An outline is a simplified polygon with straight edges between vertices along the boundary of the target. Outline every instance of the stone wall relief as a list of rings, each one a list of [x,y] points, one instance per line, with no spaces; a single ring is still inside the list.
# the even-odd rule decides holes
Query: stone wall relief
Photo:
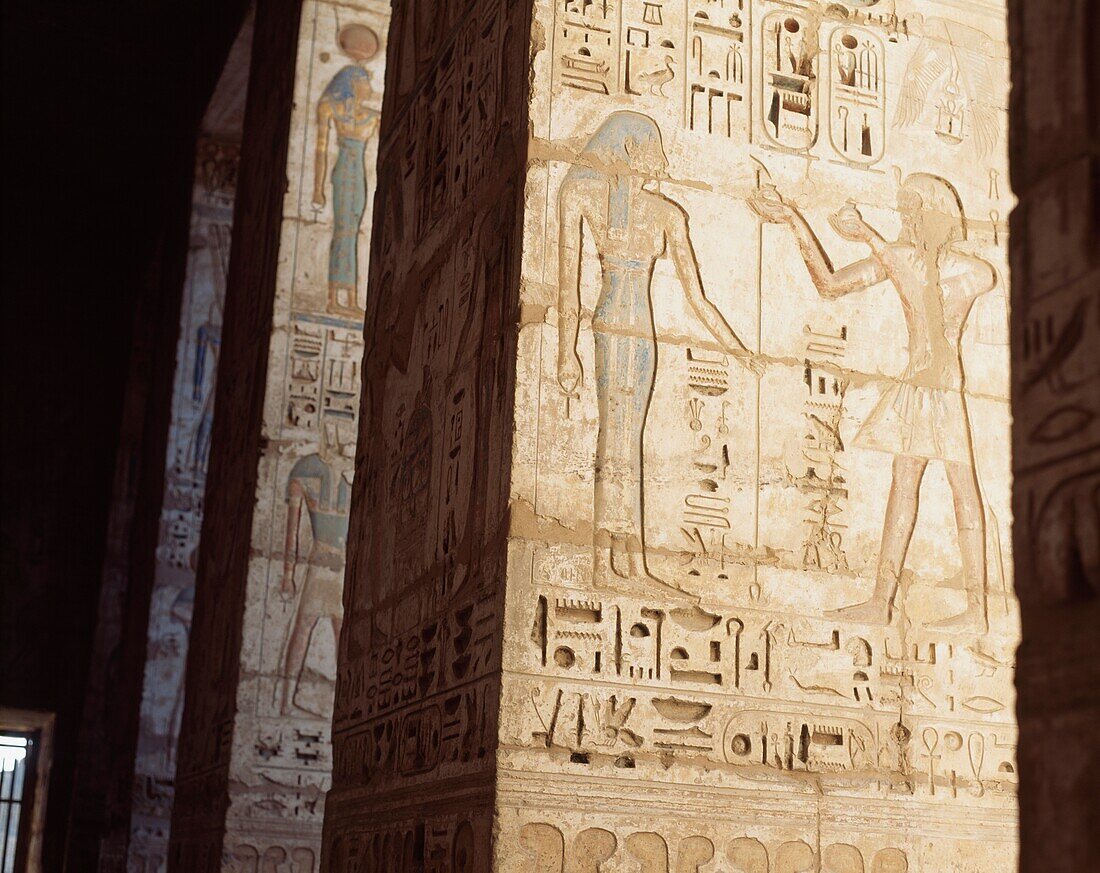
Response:
[[[332,230],[328,256],[328,313],[362,318],[364,285],[360,280],[359,257],[360,226],[368,204],[366,153],[368,141],[377,134],[380,113],[376,106],[379,98],[372,85],[372,73],[366,66],[378,53],[380,46],[378,35],[367,24],[351,23],[341,28],[336,36],[339,49],[352,62],[341,68],[329,82],[317,103],[317,139],[315,148],[312,203],[315,220],[326,205],[325,182],[329,181],[332,213]],[[329,172],[330,130],[336,133],[337,157]]]
[[[775,146],[796,151],[807,151],[816,143],[819,129],[819,71],[818,66],[820,23],[808,15],[790,11],[776,11],[766,15],[762,22],[762,56],[761,105],[764,133]]]
[[[553,4],[550,117],[537,119],[550,165],[528,171],[529,197],[546,196],[546,220],[535,220],[525,301],[550,312],[532,331],[543,358],[526,372],[541,380],[533,500],[537,534],[514,535],[501,738],[508,808],[521,808],[545,774],[580,797],[518,830],[534,869],[771,870],[907,870],[919,861],[914,846],[758,832],[723,850],[738,836],[699,831],[714,853],[681,858],[680,835],[652,834],[643,817],[680,793],[740,810],[766,789],[796,807],[813,797],[826,817],[835,809],[899,810],[918,804],[934,818],[982,809],[983,822],[1008,822],[1017,791],[1012,682],[1016,616],[1004,570],[1005,469],[978,455],[1008,432],[1001,362],[984,345],[1003,316],[1003,216],[1009,206],[995,139],[978,170],[959,168],[956,144],[893,121],[905,96],[902,74],[928,33],[924,17],[887,5],[709,2]],[[714,296],[716,314],[690,302],[679,315],[681,288],[690,296],[673,232],[645,209],[654,201],[673,207],[686,231],[690,271]],[[718,69],[707,36],[738,43],[745,64]],[[638,809],[600,826],[593,811],[626,796]],[[609,318],[620,299],[628,318]],[[755,297],[757,318],[739,304]]]
[[[892,118],[894,127],[903,129],[914,126],[933,131],[939,142],[950,148],[966,146],[970,157],[987,160],[1000,143],[1003,122],[995,83],[1007,80],[1007,60],[1005,47],[979,29],[942,18],[931,17],[920,22],[921,40],[906,65],[897,107]]]
[[[875,632],[748,608],[714,613],[699,608],[643,606],[619,598],[589,600],[539,595],[530,608],[530,639],[521,663],[530,675],[546,677],[516,683],[505,709],[525,715],[506,724],[506,748],[546,749],[563,773],[634,771],[657,778],[675,762],[704,764],[712,778],[772,782],[805,789],[827,787],[831,793],[864,793],[871,784],[877,795],[982,798],[997,805],[1015,794],[1014,734],[1004,687],[1014,665],[994,647],[948,642],[913,633]]]
[[[897,4],[864,6],[806,0],[683,0],[600,2],[564,0],[554,3],[554,84],[567,93],[579,92],[648,110],[705,139],[761,142],[778,151],[829,159],[857,168],[872,168],[885,156],[888,111],[895,131],[923,122],[922,86],[942,85],[943,117],[954,114],[956,132],[942,134],[952,140],[961,135],[961,116],[980,129],[981,155],[986,157],[996,143],[997,113],[990,88],[994,61],[982,60],[982,52],[997,47],[983,32],[914,11],[899,13]],[[902,87],[894,87],[887,66],[908,68]],[[888,99],[901,99],[897,107],[888,106]]]
[[[577,349],[584,228],[588,228],[596,245],[602,272],[602,287],[592,321],[595,346],[594,384],[599,412],[593,505],[593,576],[595,588],[608,587],[684,598],[679,585],[657,578],[646,563],[643,509],[643,438],[656,370],[657,349],[651,295],[654,261],[666,254],[673,261],[685,298],[721,350],[753,367],[748,349],[704,292],[689,234],[687,216],[679,205],[645,185],[667,171],[667,161],[657,123],[641,113],[623,111],[612,113],[591,137],[580,158],[587,163],[572,168],[559,189],[559,254],[558,383],[567,398],[577,398],[585,380]],[[694,509],[710,509],[705,497]]]
[[[369,827],[354,832],[346,831],[334,836],[329,853],[333,869],[371,873],[390,873],[415,869],[430,873],[490,873],[487,843],[490,826],[489,817],[469,808],[459,813],[449,814],[429,814],[417,821],[405,821],[379,826],[378,821],[371,821]]]
[[[910,873],[907,852],[892,846],[860,848],[849,843],[831,842],[824,846],[820,859],[814,848],[803,839],[764,842],[751,836],[733,836],[712,826],[699,829],[706,832],[675,837],[652,831],[611,830],[601,827],[589,827],[567,835],[557,825],[536,821],[523,824],[519,831],[519,841],[523,853],[508,870],[534,869],[535,873],[599,873],[605,866],[627,862],[644,873],[698,873],[732,864],[736,873],[807,873],[818,870],[831,873]]]
[[[983,633],[988,629],[985,508],[978,484],[960,343],[975,299],[996,287],[997,273],[991,264],[958,248],[967,239],[967,223],[958,191],[944,179],[924,173],[910,174],[897,193],[903,230],[895,242],[887,242],[852,205],[843,207],[829,218],[834,231],[843,238],[868,245],[868,258],[834,270],[817,236],[799,212],[770,187],[763,188],[749,201],[762,218],[791,227],[815,287],[827,299],[837,299],[888,280],[901,298],[908,328],[909,362],[899,382],[887,388],[855,437],[855,444],[893,454],[893,482],[885,514],[875,590],[868,602],[836,611],[837,619],[889,624],[918,510],[921,480],[930,459],[943,462],[953,495],[960,555],[963,563],[966,610],[938,622],[932,627],[957,628]]]
[[[150,872],[162,869],[165,860],[184,695],[185,670],[194,603],[194,575],[202,520],[230,242],[233,200],[239,153],[237,145],[203,139],[196,148],[196,174],[189,258],[181,314],[181,333],[178,346],[156,572],[149,617],[147,657],[135,761],[131,814],[130,863],[145,864]]]
[[[830,111],[829,128],[832,145],[841,156],[856,163],[873,164],[885,154],[886,56],[881,40],[872,32],[861,28],[837,27],[830,36]]]

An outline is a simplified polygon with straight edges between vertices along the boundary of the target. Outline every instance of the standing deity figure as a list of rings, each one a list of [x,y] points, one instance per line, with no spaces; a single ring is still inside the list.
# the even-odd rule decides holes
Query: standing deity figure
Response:
[[[300,458],[290,471],[287,488],[288,507],[281,595],[290,600],[297,592],[295,573],[300,554],[299,539],[302,506],[306,507],[309,517],[312,542],[306,561],[307,566],[283,656],[281,712],[287,714],[291,709],[313,631],[322,619],[330,620],[335,641],[339,639],[343,615],[342,592],[350,497],[355,447],[354,439],[343,441],[337,422],[326,421],[323,426],[323,437],[319,452]]]
[[[846,205],[830,217],[830,225],[844,239],[868,245],[871,256],[835,270],[813,230],[799,212],[768,186],[751,196],[750,205],[765,220],[789,226],[820,295],[831,301],[889,280],[900,300],[908,331],[908,365],[897,381],[887,388],[855,436],[855,444],[893,455],[892,483],[884,520],[874,591],[870,599],[829,613],[832,618],[888,625],[917,517],[921,482],[930,459],[942,462],[951,488],[966,591],[966,606],[962,613],[931,624],[933,628],[987,631],[985,514],[976,473],[961,351],[962,335],[975,299],[996,287],[996,271],[987,261],[961,251],[957,244],[966,239],[966,221],[960,198],[954,187],[940,177],[919,173],[908,176],[898,192],[897,205],[903,228],[896,242],[888,242],[867,223],[854,205]]]
[[[205,321],[198,327],[195,337],[195,357],[192,375],[192,402],[200,411],[195,425],[189,452],[191,469],[196,479],[204,479],[207,467],[212,431],[215,384],[221,341],[222,319],[222,299],[215,293],[211,301]]]
[[[644,527],[643,437],[656,371],[658,350],[650,295],[655,260],[666,254],[672,259],[688,302],[721,347],[748,362],[751,355],[704,291],[683,208],[649,186],[668,172],[660,130],[652,119],[636,112],[620,111],[611,114],[590,139],[576,166],[570,169],[558,193],[559,233],[559,312],[558,381],[567,396],[576,397],[584,376],[577,350],[579,326],[581,264],[585,224],[594,241],[602,271],[602,285],[592,320],[595,350],[595,378],[599,423],[596,451],[593,518],[594,585],[685,595],[679,588],[654,576],[647,566]]]
[[[363,313],[357,298],[358,278],[358,244],[359,232],[367,201],[367,186],[365,156],[367,142],[378,129],[379,113],[370,106],[375,97],[371,82],[371,73],[363,66],[376,55],[379,48],[378,36],[370,28],[360,24],[350,24],[341,29],[338,39],[341,50],[356,62],[340,69],[326,87],[318,103],[313,205],[319,211],[325,204],[324,184],[326,180],[330,126],[336,127],[338,155],[331,173],[333,225],[328,264],[328,308],[331,313],[358,316]]]

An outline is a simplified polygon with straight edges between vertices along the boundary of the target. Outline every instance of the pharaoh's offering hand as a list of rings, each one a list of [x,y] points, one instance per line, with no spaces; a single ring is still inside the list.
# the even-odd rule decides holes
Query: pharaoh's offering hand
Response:
[[[766,221],[777,223],[785,223],[789,221],[793,213],[792,207],[784,201],[776,188],[770,185],[764,185],[759,188],[748,197],[747,201],[750,208]]]
[[[580,360],[575,352],[563,352],[559,354],[558,363],[558,382],[563,392],[568,396],[575,396],[582,380],[582,369]]]
[[[865,242],[870,239],[873,232],[866,223],[857,207],[850,203],[842,207],[830,216],[829,220],[830,224],[839,235],[848,240],[858,242]]]

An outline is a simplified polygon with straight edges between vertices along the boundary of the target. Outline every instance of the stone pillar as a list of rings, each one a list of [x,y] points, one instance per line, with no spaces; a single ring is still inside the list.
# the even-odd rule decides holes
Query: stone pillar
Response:
[[[326,819],[325,870],[502,871],[663,870],[1012,871],[1017,851],[1013,670],[1019,623],[1011,573],[1007,278],[1007,56],[1004,8],[994,3],[851,4],[752,0],[530,4],[403,3],[395,10],[366,331],[365,384],[334,731],[334,775]]]
[[[239,165],[239,144],[204,136],[198,143],[188,269],[184,289],[165,469],[165,483],[156,568],[148,620],[148,639],[130,804],[128,869],[151,873],[166,869],[177,746],[184,699],[184,678],[194,600],[195,567],[202,521],[207,462],[211,432],[232,223],[234,189]],[[245,47],[244,70],[249,66]]]
[[[340,632],[343,564],[357,427],[370,202],[375,188],[374,157],[389,10],[384,2],[288,2],[258,6],[254,55],[228,284],[203,533],[199,557],[169,863],[169,870],[267,870],[286,863],[303,872],[316,869],[330,765],[330,734],[336,639]]]
[[[1100,807],[1100,757],[1095,740],[1100,710],[1100,391],[1097,349],[1100,342],[1100,120],[1095,84],[1100,76],[1100,20],[1089,3],[1029,4],[1013,0],[1009,4],[1013,65],[1011,173],[1020,201],[1012,216],[1014,488],[1016,587],[1022,605],[1023,635],[1018,668],[1018,715],[1020,724],[1021,870],[1025,872],[1089,870],[1100,865],[1096,812]]]

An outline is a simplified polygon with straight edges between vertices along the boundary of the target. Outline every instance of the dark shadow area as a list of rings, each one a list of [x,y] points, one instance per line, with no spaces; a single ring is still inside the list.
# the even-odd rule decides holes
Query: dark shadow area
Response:
[[[141,467],[156,451],[117,452],[124,405],[144,419],[165,413],[153,379],[166,368],[156,359],[174,357],[174,342],[163,329],[177,307],[185,253],[195,130],[244,13],[245,3],[189,4],[157,0],[140,4],[6,3],[3,16],[4,145],[3,278],[6,334],[3,344],[2,598],[0,608],[0,703],[58,714],[44,849],[44,870],[60,870],[70,819],[75,756],[109,528],[112,488],[136,498],[140,482],[157,478]],[[109,717],[125,719],[136,710],[141,668],[136,684],[116,687]],[[68,869],[94,870],[94,837],[84,846],[75,841]],[[138,338],[152,354],[144,370],[134,373],[133,351]],[[145,390],[151,401],[134,404],[125,395]],[[116,476],[116,455],[124,459]]]

